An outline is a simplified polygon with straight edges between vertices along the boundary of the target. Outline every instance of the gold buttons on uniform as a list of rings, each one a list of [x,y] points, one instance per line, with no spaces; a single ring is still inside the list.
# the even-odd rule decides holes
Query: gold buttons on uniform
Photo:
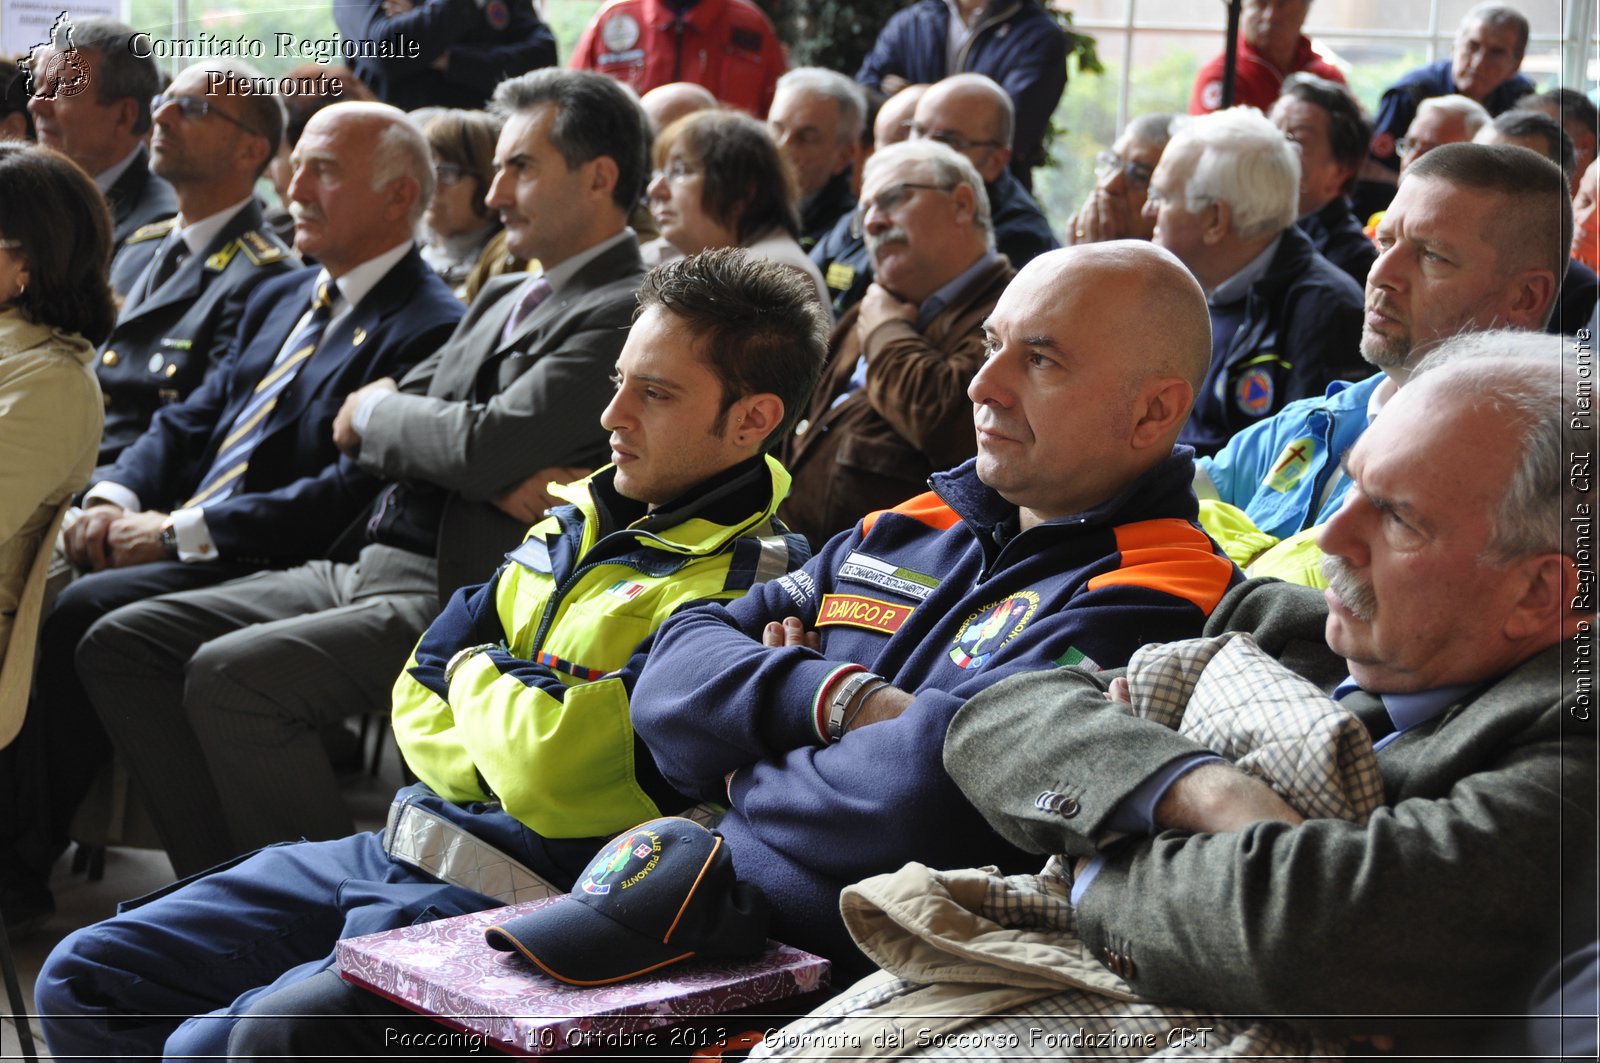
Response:
[[[118,365],[120,361],[120,357],[115,350],[109,349],[101,355],[101,363],[107,367],[114,367]]]
[[[168,363],[165,368],[164,375],[169,378],[174,377],[178,371],[178,366],[174,363]]]

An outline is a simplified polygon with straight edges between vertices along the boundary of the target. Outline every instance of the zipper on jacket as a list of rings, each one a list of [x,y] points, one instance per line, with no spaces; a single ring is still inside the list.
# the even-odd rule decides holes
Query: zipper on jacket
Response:
[[[1002,11],[983,18],[972,29],[967,39],[957,53],[954,69],[946,73],[951,74],[963,72],[971,50],[978,40],[980,34],[1007,20],[1018,12],[1023,5],[1016,3]]]

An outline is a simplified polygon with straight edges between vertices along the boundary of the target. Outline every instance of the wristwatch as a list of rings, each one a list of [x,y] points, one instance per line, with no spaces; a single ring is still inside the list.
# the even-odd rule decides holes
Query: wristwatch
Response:
[[[179,548],[176,530],[172,519],[168,518],[163,524],[159,534],[159,543],[169,560],[179,560]]]
[[[458,668],[474,656],[483,652],[499,648],[499,643],[484,643],[466,647],[456,652],[447,663],[444,672],[444,677],[448,685]]]

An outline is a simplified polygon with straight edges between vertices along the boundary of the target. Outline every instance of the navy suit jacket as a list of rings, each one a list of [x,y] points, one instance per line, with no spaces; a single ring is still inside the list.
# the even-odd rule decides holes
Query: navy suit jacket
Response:
[[[350,522],[369,504],[380,483],[340,455],[332,440],[332,422],[346,397],[365,383],[386,376],[398,377],[447,340],[465,309],[413,248],[323,339],[318,350],[298,372],[269,415],[265,434],[252,454],[240,488],[229,498],[205,507],[207,526],[222,558],[265,563],[292,563],[321,556]],[[182,506],[199,485],[235,419],[309,307],[319,269],[312,267],[263,282],[250,297],[230,353],[183,402],[160,409],[147,430],[99,480],[121,484],[137,492],[145,508],[166,510]]]
[[[107,192],[105,197],[112,217],[114,248],[120,248],[130,235],[143,226],[176,215],[178,207],[176,195],[169,182],[150,173],[148,148],[141,147],[136,157]]]

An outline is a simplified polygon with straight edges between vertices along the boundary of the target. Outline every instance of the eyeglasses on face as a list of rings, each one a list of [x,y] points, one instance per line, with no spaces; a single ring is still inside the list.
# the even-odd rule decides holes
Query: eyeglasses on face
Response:
[[[1095,157],[1094,164],[1097,178],[1104,181],[1109,179],[1120,169],[1128,184],[1135,188],[1147,187],[1153,174],[1153,169],[1143,164],[1126,160],[1110,151],[1100,151]]]
[[[907,130],[911,139],[928,139],[942,143],[961,154],[976,148],[984,148],[995,149],[1003,146],[1001,142],[996,140],[974,140],[952,130],[940,129],[932,129],[914,121],[902,122],[902,128]]]
[[[894,210],[906,202],[915,190],[929,190],[949,193],[950,187],[926,183],[902,182],[887,187],[869,199],[862,199],[851,216],[851,235],[859,240],[865,229],[865,220],[869,211],[875,208],[881,213],[886,213]]]
[[[169,104],[175,105],[186,120],[198,120],[210,115],[214,115],[256,136],[264,135],[252,126],[226,113],[209,100],[200,96],[172,95],[162,93],[151,98],[151,110],[152,116]]]
[[[672,160],[665,168],[653,170],[652,180],[665,177],[670,182],[680,184],[701,175],[702,170],[689,166],[680,160]]]

